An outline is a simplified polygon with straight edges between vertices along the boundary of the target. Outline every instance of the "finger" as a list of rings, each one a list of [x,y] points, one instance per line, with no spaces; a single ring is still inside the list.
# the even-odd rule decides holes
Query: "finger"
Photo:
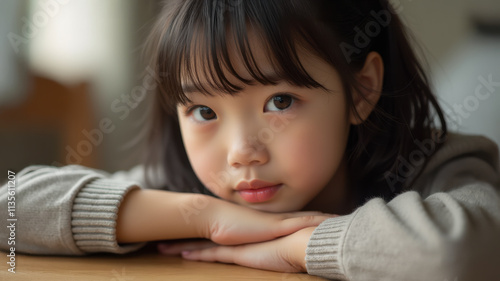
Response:
[[[217,246],[217,244],[209,240],[205,240],[203,241],[182,242],[166,243],[158,243],[157,247],[158,251],[162,254],[169,255],[177,255],[181,254],[182,251],[186,251],[195,250],[205,249]]]
[[[306,216],[318,216],[335,217],[339,215],[334,214],[324,213],[317,211],[301,211],[299,212],[286,213],[282,214],[287,218],[290,218]]]
[[[185,251],[182,252],[182,256],[184,259],[211,262],[235,263],[234,256],[235,249],[238,246],[217,246],[219,247],[214,247],[206,249],[201,250]]]
[[[325,215],[327,214],[317,211],[301,211],[299,212],[285,213],[286,217],[288,218],[304,216],[312,216]]]
[[[290,234],[307,227],[313,227],[317,226],[322,223],[326,219],[334,217],[338,215],[320,215],[318,216],[307,215],[303,216],[293,217],[279,221],[274,233],[276,237],[279,237]]]
[[[235,246],[220,246],[202,250],[186,251],[182,252],[183,259],[211,262],[231,263],[253,268],[276,271],[287,272],[298,272],[299,270],[280,258],[279,259],[273,246],[277,242],[275,240],[268,242]]]

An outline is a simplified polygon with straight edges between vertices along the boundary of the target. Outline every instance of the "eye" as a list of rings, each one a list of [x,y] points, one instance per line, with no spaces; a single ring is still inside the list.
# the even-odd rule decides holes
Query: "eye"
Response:
[[[190,111],[192,114],[193,118],[197,121],[203,122],[211,120],[216,119],[217,116],[214,111],[210,108],[206,106],[197,106],[194,108],[190,109]]]
[[[266,103],[265,107],[265,111],[282,111],[287,109],[288,108],[293,104],[295,99],[291,96],[286,94],[280,94],[274,96]]]

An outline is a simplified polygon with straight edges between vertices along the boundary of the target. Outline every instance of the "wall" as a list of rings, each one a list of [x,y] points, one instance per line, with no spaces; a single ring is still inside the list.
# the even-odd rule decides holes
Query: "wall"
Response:
[[[436,93],[450,120],[450,129],[461,132],[486,135],[500,144],[500,111],[500,54],[500,1],[494,0],[412,0],[400,0],[403,18],[423,48],[426,57],[429,64],[428,69]],[[496,35],[484,35],[477,32],[473,24],[473,18],[496,25]]]

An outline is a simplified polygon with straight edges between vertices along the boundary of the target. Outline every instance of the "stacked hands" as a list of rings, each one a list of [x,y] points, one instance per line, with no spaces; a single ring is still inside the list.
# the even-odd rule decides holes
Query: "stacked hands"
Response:
[[[252,209],[214,198],[217,202],[211,202],[203,212],[196,216],[195,221],[199,231],[199,236],[207,239],[178,242],[160,242],[157,247],[159,252],[166,255],[182,255],[183,259],[211,262],[231,263],[254,268],[283,272],[307,272],[305,264],[305,253],[309,239],[316,226],[325,220],[337,216],[318,212],[268,213]]]

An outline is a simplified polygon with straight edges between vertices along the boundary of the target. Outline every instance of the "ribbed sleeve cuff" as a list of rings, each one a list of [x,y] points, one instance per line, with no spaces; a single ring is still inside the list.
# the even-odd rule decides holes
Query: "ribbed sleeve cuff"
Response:
[[[145,243],[118,245],[116,238],[116,224],[118,209],[125,195],[130,191],[139,187],[129,182],[123,182],[107,179],[98,179],[89,183],[79,191],[74,201],[72,212],[72,232],[76,245],[83,251],[88,253],[99,252],[125,253],[134,251],[142,247]]]
[[[321,223],[314,231],[308,243],[306,251],[306,266],[308,274],[319,276],[330,279],[347,280],[346,273],[342,263],[342,249],[346,234],[350,224],[356,213],[355,211],[353,214],[328,219]]]

